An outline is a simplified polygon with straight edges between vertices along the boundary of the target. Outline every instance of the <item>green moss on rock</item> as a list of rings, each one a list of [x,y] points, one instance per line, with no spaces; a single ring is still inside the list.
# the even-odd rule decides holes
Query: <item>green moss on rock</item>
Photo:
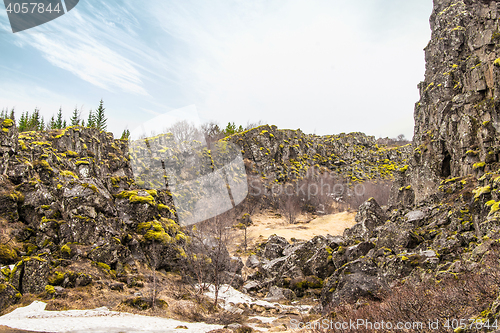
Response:
[[[46,285],[45,287],[45,291],[49,294],[53,294],[55,293],[55,289],[54,286],[50,285]]]
[[[54,285],[58,285],[62,284],[65,278],[65,273],[59,271],[55,271],[53,274],[48,277],[48,280],[49,284]]]
[[[2,127],[8,128],[14,126],[14,121],[11,119],[5,119],[2,123]]]
[[[473,164],[473,168],[474,170],[482,168],[484,168],[486,163],[484,162],[480,162]]]
[[[66,244],[61,247],[61,253],[62,253],[68,256],[71,256],[71,250],[70,246],[67,245],[69,244]]]
[[[7,245],[0,245],[0,261],[4,263],[8,263],[16,260],[17,258],[17,253],[14,249]]]

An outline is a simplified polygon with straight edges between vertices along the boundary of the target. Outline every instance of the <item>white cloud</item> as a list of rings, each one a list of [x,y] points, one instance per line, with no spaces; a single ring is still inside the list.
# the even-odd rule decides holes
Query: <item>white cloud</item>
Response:
[[[340,1],[275,1],[271,7],[268,2],[215,1],[207,4],[192,0],[173,4],[169,2],[155,7],[155,15],[165,31],[185,43],[188,51],[176,60],[180,65],[180,77],[188,95],[197,103],[201,113],[207,117],[244,123],[249,119],[274,123],[281,127],[301,128],[309,133],[316,129],[319,134],[347,131],[362,131],[378,135],[375,130],[384,126],[388,119],[402,117],[410,123],[401,127],[411,137],[413,105],[418,99],[416,85],[424,76],[423,50],[429,35],[427,20],[430,11],[418,19],[413,20],[405,4],[391,2],[393,9],[388,11],[367,1],[346,4]],[[393,15],[386,18],[383,14]]]
[[[101,88],[111,91],[116,91],[148,96],[143,83],[143,76],[139,70],[139,65],[124,55],[112,49],[113,44],[106,40],[107,34],[112,35],[114,39],[121,42],[125,39],[129,39],[127,33],[119,28],[107,24],[104,28],[102,25],[110,22],[99,16],[95,16],[91,13],[100,13],[97,9],[89,14],[76,8],[69,13],[50,23],[50,29],[58,33],[18,33],[19,39],[15,42],[31,46],[40,51],[43,57],[53,65],[68,71],[72,73],[81,79]],[[48,29],[43,25],[34,29]]]

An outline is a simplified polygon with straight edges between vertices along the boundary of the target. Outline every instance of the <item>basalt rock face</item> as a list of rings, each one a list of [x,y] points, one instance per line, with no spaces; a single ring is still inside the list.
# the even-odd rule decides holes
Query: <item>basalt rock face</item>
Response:
[[[419,84],[420,100],[415,107],[415,129],[413,143],[413,151],[409,171],[409,182],[417,203],[436,193],[441,180],[451,176],[460,177],[475,173],[479,174],[498,169],[500,154],[499,142],[500,120],[500,59],[500,29],[499,25],[500,11],[500,1],[479,0],[458,1],[454,0],[434,0],[434,6],[430,21],[432,32],[431,40],[425,49],[426,66],[425,81]]]
[[[124,280],[135,280],[130,268],[136,261],[149,266],[152,262],[158,268],[169,269],[182,254],[181,248],[186,238],[175,221],[172,199],[166,191],[141,190],[136,187],[127,156],[127,142],[123,140],[114,140],[112,134],[88,128],[76,127],[46,132],[19,132],[10,120],[1,120],[0,137],[0,268],[0,299],[0,305],[7,305],[15,301],[21,294],[32,293],[37,294],[55,290],[49,286],[65,286],[86,285],[94,279],[84,270],[67,272],[64,267],[75,262],[86,263]],[[68,283],[63,280],[69,276],[75,277]],[[60,279],[51,278],[54,274],[61,275]]]
[[[302,177],[314,166],[318,172],[327,172],[334,176],[356,182],[374,179],[392,179],[394,171],[406,165],[408,154],[409,145],[401,147],[394,147],[378,146],[374,137],[359,133],[354,133],[322,136],[305,134],[300,130],[281,130],[273,126],[264,125],[247,131],[233,135],[225,139],[241,147],[244,158],[254,163],[256,172],[260,175],[271,181],[283,182]]]

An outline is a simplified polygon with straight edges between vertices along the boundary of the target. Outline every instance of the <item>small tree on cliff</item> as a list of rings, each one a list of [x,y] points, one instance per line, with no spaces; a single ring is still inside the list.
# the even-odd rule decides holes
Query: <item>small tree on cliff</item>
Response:
[[[60,108],[58,112],[57,117],[55,121],[55,129],[62,129],[63,127],[63,121],[62,108]]]
[[[214,306],[217,306],[221,286],[225,283],[229,283],[227,272],[232,273],[231,260],[227,248],[228,244],[232,241],[230,233],[234,219],[233,212],[228,212],[193,226],[190,235],[190,243],[186,248],[186,255],[181,268],[185,273],[185,277],[197,284],[199,293],[203,293],[210,284],[214,287]]]
[[[73,112],[72,116],[70,120],[70,124],[71,126],[75,126],[80,125],[81,119],[81,110],[77,110],[79,109],[75,106],[75,108]]]
[[[125,129],[122,133],[121,138],[119,139],[124,140],[129,140],[130,136],[130,131],[127,129]]]
[[[107,119],[105,115],[105,109],[103,106],[103,100],[101,99],[98,109],[96,110],[95,117],[95,127],[101,131],[105,131],[107,128]]]
[[[89,110],[89,113],[87,121],[87,127],[92,128],[96,127],[95,126],[95,117],[92,110],[93,109]]]

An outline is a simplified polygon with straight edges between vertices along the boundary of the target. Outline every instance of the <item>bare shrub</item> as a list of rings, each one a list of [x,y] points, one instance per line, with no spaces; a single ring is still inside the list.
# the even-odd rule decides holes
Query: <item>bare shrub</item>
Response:
[[[489,308],[490,304],[497,298],[499,290],[500,274],[497,252],[483,263],[483,268],[475,271],[468,271],[458,274],[448,273],[440,280],[429,279],[418,284],[407,283],[397,286],[379,302],[366,303],[362,305],[356,304],[344,304],[333,309],[331,313],[324,318],[334,323],[360,319],[373,323],[390,322],[394,327],[398,323],[422,323],[421,332],[433,332],[437,330],[429,328],[429,320],[435,321],[439,319],[440,329],[447,320],[456,319],[465,319],[469,325],[468,319],[478,315]],[[370,332],[374,331],[368,327],[362,326],[355,329],[347,328],[335,329],[339,332]],[[316,332],[327,332],[331,330],[319,328],[312,331]],[[405,331],[415,331],[410,329]]]
[[[278,205],[278,209],[282,216],[284,216],[286,220],[289,224],[293,224],[296,220],[301,211],[301,202],[300,198],[295,191],[294,184],[285,184],[281,189],[279,193],[275,194],[276,201]]]
[[[202,131],[193,124],[185,120],[181,120],[183,121],[179,121],[164,129],[164,133],[172,133],[174,138],[176,142],[181,143],[185,141],[191,141],[196,140],[201,142],[203,137]]]
[[[387,180],[379,180],[375,181],[368,181],[352,185],[348,192],[346,199],[347,203],[349,204],[350,208],[357,210],[359,206],[367,200],[372,197],[382,206],[387,205],[393,181]]]
[[[227,247],[230,241],[230,232],[234,222],[234,211],[230,211],[193,226],[190,232],[190,244],[185,247],[186,256],[181,262],[181,270],[185,274],[185,278],[191,283],[197,287],[199,293],[205,292],[210,285],[214,285],[215,293],[214,307],[217,305],[219,293],[221,285],[230,281],[226,280],[226,272],[235,273],[231,271],[231,260]]]

